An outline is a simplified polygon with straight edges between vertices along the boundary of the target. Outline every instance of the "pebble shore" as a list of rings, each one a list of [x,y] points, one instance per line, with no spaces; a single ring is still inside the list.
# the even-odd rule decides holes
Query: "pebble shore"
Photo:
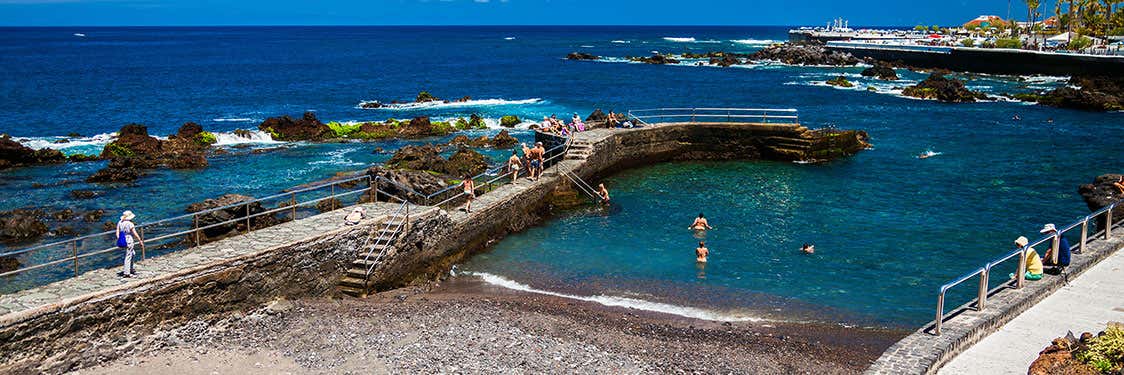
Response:
[[[78,370],[83,374],[122,374],[177,373],[181,374],[386,373],[672,373],[849,374],[861,372],[904,332],[813,324],[755,323],[724,323],[683,318],[535,294],[498,290],[473,282],[457,280],[441,286],[431,285],[390,291],[364,299],[309,298],[292,301],[279,300],[252,311],[207,319],[199,319],[145,336],[132,356],[123,357],[96,368]]]

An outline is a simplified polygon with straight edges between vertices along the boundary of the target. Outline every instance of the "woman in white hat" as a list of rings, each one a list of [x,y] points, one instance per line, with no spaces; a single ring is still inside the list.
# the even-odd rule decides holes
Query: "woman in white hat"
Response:
[[[141,242],[141,238],[136,230],[135,225],[132,221],[136,216],[130,211],[126,209],[122,214],[117,226],[116,233],[117,241],[116,245],[125,250],[124,265],[123,271],[118,273],[119,276],[127,278],[137,276],[133,265],[133,258],[135,254],[134,247],[136,243]]]

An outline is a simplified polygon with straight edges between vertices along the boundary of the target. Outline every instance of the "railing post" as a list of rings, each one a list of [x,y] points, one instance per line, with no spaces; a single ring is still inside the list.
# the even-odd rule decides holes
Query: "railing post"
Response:
[[[1086,247],[1087,242],[1088,230],[1088,223],[1090,217],[1086,216],[1082,223],[1081,236],[1078,253],[1084,252]]]
[[[987,297],[989,276],[990,270],[990,264],[984,268],[980,275],[980,281],[979,285],[978,296],[977,311],[981,311],[985,309]]]
[[[193,215],[193,217],[195,240],[196,246],[200,246],[201,242],[200,237],[198,214],[197,213]]]
[[[336,185],[334,182],[331,186],[331,198],[329,201],[331,206],[331,210],[335,210],[336,208],[336,195],[335,191]]]
[[[146,247],[143,242],[145,237],[144,233],[144,229],[145,228],[142,227],[138,228],[138,233],[141,238],[140,240],[141,244],[141,257],[142,261],[145,260],[146,256]]]
[[[1020,251],[1019,260],[1018,266],[1016,272],[1016,289],[1022,289],[1024,282],[1024,275],[1026,271],[1026,261],[1027,263],[1026,254],[1026,247],[1022,247],[1018,250]]]
[[[941,329],[943,318],[943,311],[945,295],[943,287],[938,297],[936,313],[935,326],[935,334],[939,336],[941,333]]]
[[[296,209],[296,207],[295,192],[291,192],[290,195],[291,218],[291,222],[297,220]]]
[[[79,264],[77,254],[77,247],[76,240],[72,240],[71,243],[73,259],[74,259],[74,273],[76,277],[78,276],[79,272]]]
[[[1058,254],[1060,246],[1060,238],[1061,234],[1057,231],[1055,231],[1051,242],[1051,258],[1050,260],[1052,264],[1057,264]]]
[[[1112,223],[1112,213],[1115,208],[1113,204],[1106,212],[1106,217],[1105,238],[1106,240],[1111,239],[1111,232],[1113,224]]]
[[[696,110],[697,109],[693,108],[691,110],[691,121],[693,124],[696,120]]]

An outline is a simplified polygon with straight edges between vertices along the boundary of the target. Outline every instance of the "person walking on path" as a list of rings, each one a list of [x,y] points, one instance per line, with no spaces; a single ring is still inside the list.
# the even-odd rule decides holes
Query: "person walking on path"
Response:
[[[545,149],[542,142],[536,142],[535,147],[531,149],[531,179],[537,181],[542,175],[544,167],[543,165],[544,161]]]
[[[509,172],[512,173],[512,181],[516,181],[518,178],[518,174],[521,167],[521,161],[516,150],[513,150],[511,156],[508,160],[508,164]]]
[[[134,248],[136,243],[143,245],[142,239],[136,230],[135,225],[132,221],[136,216],[130,211],[126,210],[122,214],[116,230],[117,239],[116,246],[125,250],[123,271],[118,273],[118,276],[127,278],[137,276],[133,264],[133,260],[135,253]]]
[[[475,197],[475,188],[474,181],[470,175],[466,175],[462,183],[463,188],[467,199],[464,209],[466,213],[471,213],[471,204]]]

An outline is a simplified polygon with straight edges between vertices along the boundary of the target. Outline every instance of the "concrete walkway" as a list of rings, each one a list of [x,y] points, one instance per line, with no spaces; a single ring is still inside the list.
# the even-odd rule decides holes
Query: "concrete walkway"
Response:
[[[995,332],[960,354],[939,370],[938,374],[1026,374],[1030,365],[1053,338],[1065,335],[1067,331],[1073,331],[1076,336],[1084,332],[1097,333],[1105,328],[1108,322],[1124,322],[1124,251],[1118,251],[1088,270],[1065,286],[1024,312]]]
[[[7,321],[10,315],[14,315],[48,305],[58,305],[69,299],[77,298],[130,284],[144,283],[148,279],[207,264],[221,262],[237,257],[308,238],[324,232],[340,228],[344,217],[350,209],[338,209],[329,212],[256,230],[217,241],[136,262],[138,278],[123,278],[115,275],[122,267],[93,270],[74,277],[5,295],[0,295],[0,322]],[[373,203],[360,205],[367,210],[369,221],[381,220],[396,210],[398,205],[387,203]]]

